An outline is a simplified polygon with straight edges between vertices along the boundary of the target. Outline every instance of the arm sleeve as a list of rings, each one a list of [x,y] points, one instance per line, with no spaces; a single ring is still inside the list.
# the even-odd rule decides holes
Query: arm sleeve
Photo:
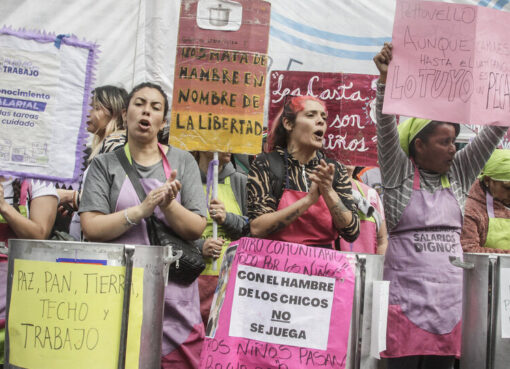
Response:
[[[396,116],[382,113],[384,98],[385,84],[377,83],[376,108],[377,134],[378,161],[380,166],[382,180],[385,188],[387,187],[391,188],[398,187],[402,182],[406,178],[413,173],[411,162],[400,146]]]
[[[352,192],[352,186],[346,170],[344,166],[337,162],[336,163],[336,169],[339,174],[334,186],[335,191],[338,195],[344,204],[352,213],[352,219],[351,223],[341,230],[339,230],[340,236],[348,242],[352,242],[356,240],[359,235],[359,228],[360,224],[358,215]]]
[[[247,188],[247,198],[248,202],[247,207],[247,214],[249,219],[252,220],[264,214],[274,212],[277,210],[277,203],[278,199],[276,199],[272,192],[272,188],[270,183],[268,162],[264,159],[258,156],[252,163],[248,177]]]
[[[84,184],[82,194],[79,210],[79,213],[91,211],[99,212],[105,214],[109,214],[111,209],[110,202],[110,190],[112,183],[108,171],[103,161],[98,161],[99,157],[94,158],[89,167]]]
[[[504,135],[506,134],[508,127],[488,126],[481,131],[466,147],[458,152],[455,156],[452,168],[453,177],[460,181],[464,193],[468,192],[472,184],[482,169],[496,147]]]
[[[205,217],[207,216],[207,209],[206,204],[207,204],[202,184],[199,168],[195,159],[190,154],[185,156],[185,170],[181,177],[181,205],[190,211]]]

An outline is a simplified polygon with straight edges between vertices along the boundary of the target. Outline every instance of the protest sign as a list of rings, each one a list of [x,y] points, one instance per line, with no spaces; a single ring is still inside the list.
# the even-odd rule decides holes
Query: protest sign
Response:
[[[66,183],[79,183],[83,163],[85,143],[87,136],[85,124],[87,115],[96,55],[96,45],[67,36],[23,31],[15,31],[9,28],[2,28],[0,32],[0,78],[2,82],[0,89],[0,125],[2,133],[0,140],[0,175],[37,178]]]
[[[182,0],[179,27],[169,143],[185,150],[218,151],[235,153],[258,154],[261,150],[270,12],[270,3],[260,0],[230,1],[226,2],[210,0]]]
[[[393,59],[389,67],[383,112],[467,124],[479,124],[506,125],[510,124],[510,43],[506,35],[510,14],[497,10],[469,5],[422,1],[398,0],[396,8],[393,35]]]
[[[308,95],[317,97],[325,102],[328,112],[328,127],[323,142],[324,148],[328,156],[348,165],[371,166],[377,165],[377,150],[374,102],[376,93],[375,82],[378,76],[357,74],[283,71],[273,71],[271,74],[270,89],[269,120],[269,129],[271,129],[275,119],[279,114],[286,100],[290,96]]]
[[[223,264],[220,274],[229,272],[228,281],[219,305],[214,301],[201,358],[200,369],[213,368],[217,369],[236,368],[250,369],[265,368],[296,369],[300,368],[345,367],[354,290],[354,269],[345,255],[333,250],[277,241],[243,238],[232,249],[235,254],[230,265]],[[214,311],[216,305],[222,306]]]
[[[98,367],[105,369],[117,369],[124,290],[124,267],[61,263],[16,259],[14,265],[8,321],[9,343],[9,363],[24,368],[55,369],[86,369]],[[134,268],[131,294],[128,330],[128,346],[126,360],[126,368],[138,368],[139,358],[141,329],[143,314],[143,268]]]

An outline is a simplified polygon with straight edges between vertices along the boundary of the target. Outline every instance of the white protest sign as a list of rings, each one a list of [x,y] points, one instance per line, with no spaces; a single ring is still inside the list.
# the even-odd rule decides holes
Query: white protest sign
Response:
[[[374,281],[373,284],[372,325],[370,355],[378,359],[380,358],[380,352],[386,350],[386,343],[387,321],[389,297],[389,289],[390,281]]]
[[[229,333],[232,336],[253,339],[273,343],[326,350],[328,345],[330,321],[335,285],[335,278],[314,276],[306,276],[301,274],[269,270],[240,264],[238,267]]]
[[[85,128],[93,79],[93,72],[96,59],[96,45],[82,41],[73,36],[57,35],[4,28],[0,32],[0,127],[2,134],[0,138],[0,175],[45,179],[69,184],[79,182],[83,164],[85,143],[88,135]]]

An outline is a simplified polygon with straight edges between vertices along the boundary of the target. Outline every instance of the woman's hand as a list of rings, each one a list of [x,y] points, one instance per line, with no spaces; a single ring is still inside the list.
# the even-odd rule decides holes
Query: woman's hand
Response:
[[[158,205],[162,208],[166,208],[177,196],[182,186],[179,180],[176,179],[177,175],[177,171],[173,169],[170,176],[165,183],[164,186],[166,188],[167,192],[166,191],[163,201]]]
[[[379,71],[380,75],[379,82],[382,83],[386,83],[388,68],[389,64],[392,59],[392,43],[385,43],[383,47],[379,53],[373,58],[375,64]]]
[[[146,218],[153,214],[154,210],[157,206],[162,204],[164,200],[168,197],[168,188],[166,184],[149,192],[143,202],[139,205],[140,215],[140,219]],[[135,222],[138,223],[139,219],[136,219]]]
[[[210,257],[214,259],[220,258],[219,257],[221,253],[222,247],[225,241],[223,239],[219,238],[217,239],[207,238],[203,244],[202,253],[204,257]]]
[[[335,170],[335,165],[331,163],[327,164],[325,160],[321,159],[319,164],[314,171],[310,176],[310,180],[318,185],[319,192],[324,195],[328,192],[333,190],[333,182]]]
[[[57,189],[57,193],[59,197],[60,201],[58,207],[59,212],[62,216],[66,216],[70,215],[75,211],[79,209],[77,209],[78,203],[78,198],[79,194],[78,191],[74,190],[61,189]]]
[[[210,203],[210,208],[209,212],[212,219],[221,225],[225,222],[226,216],[226,209],[224,205],[220,200],[216,199],[212,199]]]

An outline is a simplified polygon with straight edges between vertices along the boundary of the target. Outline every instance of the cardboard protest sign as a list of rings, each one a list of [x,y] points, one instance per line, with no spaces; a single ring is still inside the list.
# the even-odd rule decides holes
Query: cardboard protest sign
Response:
[[[377,150],[374,102],[376,93],[375,81],[379,77],[371,75],[334,73],[283,71],[273,71],[271,74],[270,89],[269,120],[269,129],[271,129],[275,119],[279,114],[288,96],[310,95],[318,97],[326,103],[328,114],[328,127],[323,142],[324,148],[328,156],[348,165],[371,166],[377,165]]]
[[[397,0],[393,37],[393,58],[389,70],[383,112],[460,123],[503,125],[510,125],[510,43],[506,35],[510,14],[489,8],[440,2]]]
[[[228,253],[233,254],[231,264],[224,262],[219,276],[228,274],[228,283],[222,282],[213,303],[202,354],[200,368],[242,368],[246,369],[265,368],[319,368],[326,367],[345,368],[354,290],[354,269],[345,255],[332,250],[270,240],[243,238]]]
[[[83,163],[85,142],[88,135],[85,127],[97,50],[94,44],[62,35],[22,31],[15,31],[9,28],[2,28],[0,32],[0,78],[2,82],[0,89],[0,127],[2,134],[0,138],[0,175],[37,178],[66,183],[79,183]]]
[[[124,289],[124,267],[60,263],[15,259],[8,319],[9,343],[9,363],[24,368],[55,369],[88,369],[98,367],[105,369],[113,369],[117,368]],[[141,330],[143,315],[143,268],[134,268],[131,294],[128,330],[128,346],[126,360],[126,368],[138,368]]]
[[[270,3],[260,0],[227,1],[205,0],[182,0],[178,37],[169,144],[188,150],[217,151],[250,154],[258,154],[261,150],[270,12]]]

